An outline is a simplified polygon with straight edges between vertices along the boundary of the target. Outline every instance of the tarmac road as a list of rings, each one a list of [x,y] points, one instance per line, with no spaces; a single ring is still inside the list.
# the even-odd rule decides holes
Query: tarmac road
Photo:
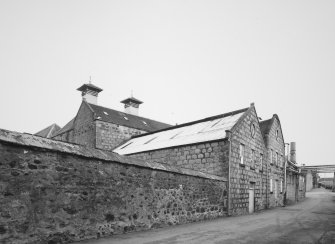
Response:
[[[331,243],[335,244],[335,194],[325,189],[315,189],[311,192],[308,192],[305,200],[294,205],[260,212],[250,215],[244,216],[223,218],[214,220],[175,226],[167,228],[134,233],[96,240],[80,242],[82,244],[139,244],[143,243],[150,244],[165,244],[186,243],[203,244],[207,243],[224,244],[247,243]]]

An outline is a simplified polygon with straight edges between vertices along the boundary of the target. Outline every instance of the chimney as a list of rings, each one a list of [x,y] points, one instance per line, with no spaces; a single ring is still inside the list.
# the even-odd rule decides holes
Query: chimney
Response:
[[[290,145],[290,158],[292,162],[296,164],[296,144],[295,142],[291,142]]]
[[[97,105],[97,101],[98,95],[101,91],[103,91],[102,89],[90,83],[88,84],[84,84],[76,90],[83,92],[82,93],[82,99],[89,103]]]
[[[139,112],[138,113],[139,107],[139,105],[143,103],[143,102],[137,99],[132,96],[120,102],[124,104],[125,112],[126,113],[138,116]]]

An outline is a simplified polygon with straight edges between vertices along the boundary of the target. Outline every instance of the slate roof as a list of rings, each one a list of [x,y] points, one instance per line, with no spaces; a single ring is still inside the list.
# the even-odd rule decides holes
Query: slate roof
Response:
[[[133,128],[139,129],[144,131],[149,132],[155,131],[171,127],[171,125],[142,117],[133,115],[115,110],[97,105],[92,104],[88,104],[92,109],[94,112],[96,116],[95,118],[105,122],[108,122]]]
[[[38,132],[34,134],[34,135],[46,138],[50,138],[58,132],[61,128],[61,127],[54,123],[55,124],[53,124]]]
[[[230,130],[238,122],[241,117],[249,108],[239,110],[216,116],[172,127],[155,132],[136,136],[115,149],[114,152],[123,155],[127,155],[141,152],[154,150],[178,146],[223,139],[226,138],[226,130]]]
[[[97,105],[92,104],[85,102],[91,109],[95,114],[95,118],[102,121],[112,123],[129,127],[142,130],[147,132],[151,132],[171,127],[171,125],[142,117],[129,114],[108,108]],[[61,129],[53,136],[56,136],[73,129],[75,118],[74,118],[69,122]]]

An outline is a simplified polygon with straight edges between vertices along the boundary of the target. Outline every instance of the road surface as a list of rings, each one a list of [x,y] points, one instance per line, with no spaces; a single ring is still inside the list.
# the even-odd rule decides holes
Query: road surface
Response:
[[[80,244],[154,244],[173,244],[177,243],[212,244],[259,243],[331,243],[335,244],[335,194],[325,189],[315,189],[308,193],[305,200],[294,205],[275,209],[262,211],[251,215],[244,216],[223,218],[214,220],[175,226],[166,228],[133,233],[95,240],[80,242]]]

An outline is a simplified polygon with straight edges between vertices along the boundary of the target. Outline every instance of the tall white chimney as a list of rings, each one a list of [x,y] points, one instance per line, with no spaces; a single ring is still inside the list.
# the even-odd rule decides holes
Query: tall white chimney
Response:
[[[137,99],[132,96],[126,99],[120,102],[124,104],[125,112],[126,113],[138,116],[139,112],[139,105],[143,103],[143,102]]]
[[[83,92],[82,93],[82,99],[89,103],[97,105],[97,101],[98,95],[101,91],[103,91],[102,89],[90,83],[88,84],[84,84],[76,90]]]
[[[296,163],[296,142],[291,142],[290,145],[290,160],[294,163]]]

